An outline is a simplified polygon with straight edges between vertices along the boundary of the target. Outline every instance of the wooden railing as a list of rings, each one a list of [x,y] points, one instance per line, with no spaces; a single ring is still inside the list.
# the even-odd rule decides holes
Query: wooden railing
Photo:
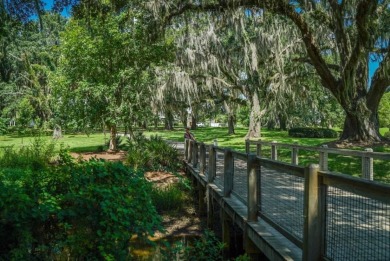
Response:
[[[217,176],[217,164],[223,164],[223,175],[222,187],[223,197],[231,197],[235,187],[235,161],[245,162],[246,171],[245,176],[247,186],[245,203],[247,207],[247,221],[255,222],[261,219],[266,221],[292,242],[302,249],[303,260],[321,260],[328,258],[335,260],[344,259],[346,255],[362,254],[362,246],[349,245],[347,243],[362,240],[359,238],[349,238],[357,231],[362,235],[369,234],[366,240],[370,241],[366,253],[376,253],[377,260],[390,260],[390,186],[367,180],[372,178],[372,159],[377,158],[386,160],[390,159],[390,155],[368,151],[337,150],[324,147],[318,148],[303,146],[284,144],[274,142],[246,141],[246,151],[250,152],[250,145],[256,144],[256,154],[239,152],[213,145],[207,145],[201,142],[185,140],[185,159],[188,165],[209,184],[214,184]],[[299,187],[294,192],[295,209],[288,209],[287,213],[294,212],[301,220],[286,219],[284,224],[273,218],[272,209],[267,209],[267,202],[269,195],[260,193],[268,188],[263,179],[266,175],[270,181],[279,177],[279,181],[294,179],[295,186]],[[365,179],[357,178],[346,175],[329,172],[327,168],[327,156],[330,152],[350,156],[357,156],[362,158],[364,175]],[[298,166],[298,151],[304,149],[318,152],[320,164],[311,164],[305,167]],[[291,164],[277,161],[278,147],[286,147],[291,149]],[[335,205],[346,213],[343,222],[335,219]],[[262,147],[265,145],[271,146],[271,159],[262,158]],[[271,202],[271,204],[290,207],[291,200],[284,202]],[[299,231],[295,233],[290,232],[289,225],[294,225]],[[275,192],[284,193],[278,182],[278,188],[275,187]],[[342,224],[352,223],[346,229]],[[284,196],[280,195],[279,201],[283,201]],[[271,174],[267,174],[267,170],[272,170]],[[371,217],[371,213],[375,213],[376,217]],[[336,193],[343,193],[340,198]],[[336,199],[336,203],[328,204]],[[217,157],[217,153],[224,156]]]
[[[252,145],[256,145],[256,156],[263,157],[263,146],[271,147],[271,160],[278,160],[278,149],[285,148],[291,150],[291,164],[298,165],[299,161],[299,151],[302,150],[306,151],[310,151],[318,153],[318,163],[321,169],[319,170],[328,171],[328,155],[331,154],[356,157],[361,158],[361,162],[362,168],[361,173],[361,177],[370,180],[374,180],[374,159],[390,161],[390,153],[373,152],[373,149],[367,148],[363,151],[343,149],[328,148],[326,144],[320,147],[306,146],[295,144],[291,144],[279,143],[275,141],[271,142],[257,141],[250,140],[246,140],[245,143],[246,152],[248,153],[251,151]]]

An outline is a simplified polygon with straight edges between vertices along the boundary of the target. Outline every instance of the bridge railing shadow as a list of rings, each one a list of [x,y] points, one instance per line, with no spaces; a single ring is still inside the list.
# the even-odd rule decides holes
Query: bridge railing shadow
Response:
[[[196,170],[204,179],[208,183],[214,184],[223,191],[223,197],[234,196],[247,206],[247,218],[250,223],[260,219],[265,221],[296,245],[302,249],[303,260],[390,260],[390,186],[369,180],[331,172],[324,168],[324,157],[321,161],[322,165],[312,164],[305,167],[297,165],[297,153],[295,145],[291,145],[292,151],[292,163],[277,161],[276,148],[271,153],[272,159],[262,158],[257,145],[257,154],[237,152],[230,149],[202,143],[195,141],[185,140],[185,157],[186,163]],[[325,151],[316,149],[319,153],[321,159],[328,150],[324,147]]]

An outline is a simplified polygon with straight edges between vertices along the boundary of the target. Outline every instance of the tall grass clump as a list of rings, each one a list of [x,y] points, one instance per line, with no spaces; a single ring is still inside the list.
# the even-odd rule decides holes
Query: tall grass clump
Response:
[[[156,207],[159,212],[170,211],[177,211],[183,209],[186,205],[186,203],[190,200],[191,190],[192,189],[187,186],[182,181],[178,183],[168,184],[170,185],[160,186],[154,185],[151,191],[151,196],[153,203]]]
[[[153,170],[175,171],[179,168],[180,164],[178,160],[178,153],[177,149],[168,144],[159,136],[152,136],[148,140],[142,133],[138,133],[132,138],[128,138],[126,147],[127,153],[127,157],[125,162],[130,166],[136,169]]]

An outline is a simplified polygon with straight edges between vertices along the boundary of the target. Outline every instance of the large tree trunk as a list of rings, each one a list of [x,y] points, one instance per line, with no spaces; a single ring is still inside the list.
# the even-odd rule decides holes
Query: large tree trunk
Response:
[[[354,142],[369,142],[380,141],[382,138],[379,132],[378,108],[380,100],[383,95],[384,91],[370,92],[367,83],[368,66],[367,62],[361,62],[358,67],[356,74],[346,75],[343,84],[344,89],[352,91],[346,93],[336,93],[336,97],[340,97],[339,101],[343,108],[346,114],[344,122],[343,132],[340,138],[342,140],[346,140]]]
[[[352,141],[359,142],[366,141],[364,142],[381,141],[381,136],[379,132],[379,123],[378,118],[376,113],[366,113],[358,111],[352,112],[347,112],[346,118],[345,118],[343,130],[342,134],[340,138],[342,140],[347,140]]]
[[[249,128],[247,133],[245,137],[246,139],[253,138],[260,138],[261,136],[261,121],[262,113],[260,109],[259,97],[257,93],[255,91],[251,98],[250,104],[251,109],[249,123]]]
[[[118,150],[118,146],[116,138],[117,134],[117,129],[115,124],[111,125],[109,125],[110,131],[110,136],[109,151],[116,151]]]

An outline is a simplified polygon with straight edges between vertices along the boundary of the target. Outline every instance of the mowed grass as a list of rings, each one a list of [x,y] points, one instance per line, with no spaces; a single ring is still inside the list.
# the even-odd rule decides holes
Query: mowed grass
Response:
[[[66,147],[72,152],[90,152],[102,150],[105,146],[106,142],[108,142],[109,136],[102,133],[97,133],[87,136],[86,134],[64,135],[62,138],[55,140],[50,136],[41,136],[40,138],[46,142],[53,142],[57,145],[56,147],[58,150],[61,144]],[[21,137],[14,135],[6,135],[4,136],[0,136],[0,152],[3,148],[12,147],[17,149],[23,146],[29,146],[35,138],[31,136],[29,137]]]
[[[206,144],[212,144],[216,139],[219,147],[228,147],[241,152],[245,152],[245,136],[247,132],[247,128],[236,128],[234,135],[227,135],[227,128],[214,128],[206,127],[190,131],[195,135],[197,140]],[[276,141],[277,143],[294,144],[317,147],[337,140],[338,139],[312,138],[297,138],[289,137],[287,131],[276,131],[262,130],[261,135],[261,140],[268,142]],[[362,171],[362,159],[358,157],[352,157],[334,154],[328,154],[328,160],[329,170],[354,176],[361,177]],[[390,183],[390,161],[378,160],[374,160],[374,180],[387,183]],[[184,128],[171,131],[162,130],[146,132],[147,135],[159,135],[169,140],[180,141],[184,141]],[[308,166],[310,163],[319,163],[319,153],[306,150],[299,150],[299,166]],[[283,148],[278,148],[278,160],[289,163],[291,162],[291,149]],[[390,153],[390,145],[383,144],[372,148],[376,152],[381,152]],[[271,158],[271,146],[262,146],[262,157]],[[361,147],[355,147],[351,149],[362,151],[367,148]],[[388,127],[380,130],[382,135],[388,131]],[[255,153],[256,149],[255,145],[251,145],[251,152]]]
[[[216,128],[208,127],[203,127],[192,131],[197,140],[206,144],[211,144],[216,140],[219,147],[228,147],[241,152],[245,151],[245,136],[248,129],[241,127],[236,127],[234,135],[228,135],[227,128],[221,127]],[[50,136],[42,137],[48,142],[56,142],[58,149],[61,143],[72,152],[89,152],[100,151],[107,148],[106,144],[109,138],[109,134],[97,133],[88,136],[84,134],[70,135],[66,135],[62,138],[54,141]],[[289,137],[287,131],[276,131],[262,130],[261,135],[261,140],[269,142],[274,141],[279,143],[294,144],[309,146],[320,146],[329,142],[335,141],[335,139],[295,138]],[[350,157],[333,154],[329,154],[329,170],[357,176],[361,176],[362,162],[361,158],[355,157]],[[31,144],[34,137],[20,137],[13,135],[0,136],[0,155],[2,152],[2,148],[11,147],[17,148]],[[165,139],[175,141],[184,141],[184,128],[177,128],[171,131],[161,129],[146,131],[144,133],[147,137],[154,135],[162,136]],[[383,182],[390,183],[390,161],[374,160],[374,179]],[[317,152],[313,152],[304,150],[299,150],[299,165],[306,166],[311,163],[318,163],[319,156]],[[291,149],[278,148],[278,160],[285,162],[291,162]],[[387,144],[379,146],[373,147],[373,151],[390,153],[390,148]],[[270,158],[271,148],[263,145],[262,152],[262,156]],[[382,135],[390,129],[385,128],[381,130]],[[250,151],[255,152],[256,148],[253,145]],[[365,148],[355,147],[356,150],[364,150]]]

